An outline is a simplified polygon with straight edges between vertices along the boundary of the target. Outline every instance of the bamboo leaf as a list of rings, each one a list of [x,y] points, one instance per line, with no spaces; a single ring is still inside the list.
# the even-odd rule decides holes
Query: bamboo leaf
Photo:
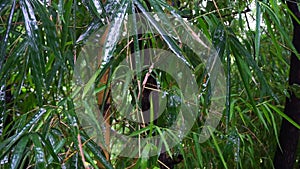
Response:
[[[254,69],[260,81],[261,85],[260,84],[261,90],[261,98],[263,95],[270,94],[271,94],[276,101],[279,99],[274,95],[274,94],[267,82],[263,73],[258,66],[251,56],[251,55],[238,40],[236,37],[230,36],[230,40],[228,41],[231,41],[233,46],[230,46],[234,48],[235,48],[237,53],[239,53],[239,56],[245,56],[245,59],[246,63]]]
[[[259,1],[259,2],[264,8],[268,14],[271,18],[271,19],[275,24],[276,27],[279,31],[282,36],[283,39],[285,39],[285,41],[290,48],[291,48],[292,52],[296,54],[297,58],[300,59],[300,55],[297,51],[292,42],[292,40],[286,31],[283,29],[282,24],[279,19],[275,12],[269,7],[266,3],[262,2]]]
[[[25,0],[21,0],[20,3],[20,7],[21,7],[24,19],[26,31],[26,37],[28,41],[29,45],[29,53],[27,53],[31,56],[30,59],[30,65],[32,68],[33,82],[34,80],[37,99],[40,106],[42,103],[42,89],[44,85],[43,81],[45,77],[45,69],[43,65],[45,65],[45,62],[41,54],[39,49],[41,48],[42,41],[42,37],[39,30],[38,20],[36,18],[34,8],[31,3],[31,1]]]
[[[2,159],[4,155],[8,152],[17,141],[19,141],[20,138],[31,128],[38,122],[46,111],[44,108],[41,108],[23,128],[16,134],[12,136],[4,142],[0,143],[0,149],[3,153],[0,154],[0,159]]]
[[[193,133],[193,139],[195,143],[196,157],[200,167],[203,168],[203,160],[202,160],[203,158],[201,152],[200,144],[199,143],[199,139],[195,133]]]
[[[9,7],[12,1],[10,0],[3,0],[2,2],[1,0],[0,7],[0,14],[8,7]]]
[[[258,116],[264,125],[267,130],[268,128],[268,127],[265,121],[260,112],[257,108],[253,98],[252,93],[250,89],[249,79],[250,79],[252,75],[251,75],[249,67],[247,66],[240,56],[242,54],[238,51],[246,51],[241,45],[235,38],[232,38],[232,43],[231,47],[236,60],[237,65],[244,85],[249,99],[251,104],[254,111]]]
[[[82,142],[86,142],[86,145],[89,150],[95,155],[96,159],[100,161],[107,169],[113,169],[113,166],[107,161],[105,157],[102,153],[101,151],[101,147],[98,146],[94,141],[90,140],[88,140],[85,136],[81,135]]]
[[[10,165],[11,168],[19,168],[20,163],[22,160],[23,159],[25,150],[29,139],[28,136],[24,136],[24,137],[20,139],[20,140],[15,147],[15,148],[12,152],[12,156],[11,160],[12,158]]]
[[[46,168],[46,162],[47,164],[46,160],[43,146],[41,142],[41,140],[37,134],[34,133],[30,135],[31,139],[33,143],[33,147],[35,155],[35,164],[37,168]]]
[[[268,103],[266,104],[271,108],[278,114],[285,119],[295,126],[296,128],[300,129],[300,124],[296,124],[298,123],[296,122],[288,116],[283,112],[273,105],[272,105]]]
[[[260,39],[261,33],[260,29],[261,25],[261,9],[260,5],[258,1],[256,1],[256,26],[255,41],[255,58],[258,58],[259,57],[260,47]]]
[[[88,1],[83,1],[86,6],[88,9],[91,14],[92,12],[92,14],[100,19],[102,18],[101,16],[104,12],[104,7],[101,1],[97,0],[86,0]]]
[[[176,56],[186,64],[191,67],[191,66],[187,60],[185,58],[182,52],[179,47],[174,41],[172,38],[170,38],[163,28],[161,26],[153,17],[153,16],[150,15],[143,6],[138,0],[134,0],[134,2],[141,11],[156,30],[164,40],[168,46],[171,50],[172,51],[173,51]]]
[[[17,2],[13,1],[13,6],[12,4],[11,10],[7,24],[7,26],[6,33],[1,46],[0,49],[0,72],[2,69],[5,58],[6,54],[5,55],[6,51],[6,48],[8,44],[8,37],[11,30],[10,30],[12,25],[12,21],[15,9],[16,3]],[[0,13],[2,7],[0,5]]]
[[[94,33],[102,26],[103,26],[103,22],[102,24],[101,20],[95,19],[87,26],[87,28],[79,37],[76,41],[76,43],[77,45],[83,43]]]
[[[121,27],[124,21],[128,6],[129,6],[129,2],[125,0],[121,1],[119,9],[117,10],[112,19],[112,21],[110,25],[109,26],[108,34],[107,35],[103,49],[104,49],[103,52],[102,56],[105,63],[109,62],[113,57],[113,53],[116,47],[122,32]]]
[[[223,158],[223,153],[222,153],[217,141],[215,137],[214,132],[213,134],[210,128],[211,127],[208,127],[210,134],[212,137],[214,146],[216,147],[218,154],[220,158],[225,169],[228,169],[227,164],[225,161],[224,156]]]

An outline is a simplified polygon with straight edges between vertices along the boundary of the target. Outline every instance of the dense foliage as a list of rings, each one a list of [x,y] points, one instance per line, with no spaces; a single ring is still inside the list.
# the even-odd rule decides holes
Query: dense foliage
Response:
[[[183,19],[199,29],[216,50],[222,62],[226,77],[224,85],[226,89],[226,102],[221,121],[209,140],[199,144],[199,133],[204,120],[200,118],[185,138],[177,145],[167,152],[167,156],[183,159],[174,167],[181,168],[272,168],[274,155],[277,147],[280,122],[282,117],[300,128],[294,121],[285,116],[283,112],[285,98],[289,96],[289,90],[297,90],[298,86],[292,89],[288,87],[289,55],[293,52],[297,53],[292,43],[292,26],[291,17],[292,13],[284,3],[276,0],[262,1],[249,0],[245,1],[208,1],[194,0],[190,1],[134,0],[105,1],[95,0],[64,0],[1,0],[0,5],[0,38],[1,42],[0,53],[0,125],[0,166],[6,168],[99,168],[159,168],[161,159],[159,155],[149,158],[135,159],[109,155],[86,134],[78,121],[72,94],[74,88],[72,80],[74,72],[74,64],[78,61],[85,41],[102,27],[129,14],[151,12],[162,12],[180,20]],[[112,70],[116,69],[122,57],[135,50],[153,47],[164,49],[173,48],[184,53],[188,63],[192,65],[199,86],[203,85],[208,78],[205,74],[203,63],[195,58],[193,53],[178,43],[172,43],[175,39],[164,38],[164,34],[155,34],[135,35],[120,42],[116,41],[104,42],[104,46],[111,49],[108,58],[111,58],[97,71],[97,92],[108,92],[108,86],[102,85],[99,79],[110,79]],[[173,123],[178,111],[177,103],[180,90],[170,75],[154,71],[155,77],[159,82],[160,90],[168,91],[167,111],[155,122],[147,125],[156,130],[156,134],[161,135],[161,131]],[[119,120],[119,112],[114,109],[114,102],[110,102],[110,120],[115,130],[128,134],[143,135],[143,137],[152,137],[140,125]],[[203,97],[200,101],[199,111],[201,116],[205,116],[209,108],[209,90],[202,87]],[[99,108],[104,114],[107,99],[102,99],[99,103]],[[116,31],[107,35],[113,36],[123,31],[112,24],[111,30]],[[150,17],[145,17],[145,22],[151,26]],[[298,153],[296,166],[300,157]],[[138,78],[142,78],[146,75],[142,74]]]

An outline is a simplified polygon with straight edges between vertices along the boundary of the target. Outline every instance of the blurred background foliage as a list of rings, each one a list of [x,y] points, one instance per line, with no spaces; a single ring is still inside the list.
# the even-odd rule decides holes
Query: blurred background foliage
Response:
[[[177,18],[183,18],[194,26],[200,29],[219,54],[226,74],[226,103],[222,119],[217,129],[209,140],[203,143],[198,143],[202,120],[196,123],[186,138],[168,152],[168,156],[173,155],[174,159],[180,155],[184,158],[174,168],[273,168],[272,161],[278,142],[278,136],[285,98],[289,96],[287,87],[290,53],[295,50],[292,44],[292,27],[289,10],[283,2],[274,0],[250,0],[242,1],[224,0],[218,1],[186,0],[115,0],[109,1],[87,0],[0,0],[0,38],[1,42],[0,53],[0,85],[1,89],[0,108],[0,158],[0,168],[138,168],[159,168],[161,164],[158,156],[147,159],[136,159],[113,156],[109,156],[80,129],[71,94],[74,64],[86,39],[103,26],[117,19],[122,15],[130,14],[135,10],[141,12],[163,12]],[[169,91],[168,100],[168,110],[158,122],[150,125],[162,129],[172,123],[179,107],[174,106],[178,100],[177,88],[173,79],[167,75],[157,73],[156,77],[162,88]],[[133,44],[142,41],[145,45],[140,48],[153,47],[166,49],[166,43],[161,34],[155,35],[150,34],[146,37],[133,37]],[[201,61],[195,61],[195,57],[180,45],[174,43],[180,51],[185,51],[187,60],[194,66],[198,85],[204,84],[206,78]],[[121,131],[125,128],[136,134],[146,134],[139,129],[136,124],[129,124],[135,127],[130,128],[117,120],[118,113],[111,107],[112,121],[119,125],[115,129]],[[110,43],[112,50],[111,56],[125,55],[123,48],[129,45],[129,41]],[[120,61],[116,57],[111,57],[106,67],[102,69],[98,77],[100,80],[110,66],[113,70]],[[209,97],[204,97],[201,101],[202,108],[200,112],[205,114],[209,107]],[[298,153],[296,166],[300,157]],[[105,106],[99,107],[103,111]],[[98,104],[105,105],[104,101]]]

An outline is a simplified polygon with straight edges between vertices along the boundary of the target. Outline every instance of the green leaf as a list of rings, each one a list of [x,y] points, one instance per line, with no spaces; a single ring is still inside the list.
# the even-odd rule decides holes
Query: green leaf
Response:
[[[29,63],[31,68],[32,68],[33,81],[35,85],[35,89],[37,97],[38,103],[41,107],[42,103],[42,88],[44,87],[45,69],[44,65],[46,65],[44,59],[41,54],[42,51],[40,50],[43,43],[42,38],[43,40],[43,35],[41,35],[40,29],[37,18],[36,19],[34,8],[32,4],[32,1],[24,0],[20,0],[20,5],[23,14],[26,31],[26,40],[28,41],[29,47],[28,55],[32,57],[29,58]]]
[[[41,108],[22,129],[16,134],[12,136],[8,139],[1,143],[0,144],[0,149],[2,153],[0,155],[0,159],[4,158],[3,157],[12,147],[24,134],[26,134],[30,128],[34,127],[34,126],[41,118],[46,111],[44,108]]]
[[[46,162],[47,164],[46,160],[43,146],[41,142],[42,142],[38,135],[34,133],[30,135],[31,139],[33,143],[33,147],[35,156],[35,162],[36,168],[46,168]]]
[[[8,40],[9,34],[11,30],[12,23],[13,17],[15,10],[16,2],[14,1],[12,6],[11,9],[11,10],[7,24],[6,33],[1,46],[0,49],[0,72],[2,69],[5,58],[6,48],[8,44]],[[1,14],[1,10],[5,7],[1,6],[0,6],[0,12]],[[2,5],[8,5],[8,3],[10,2],[6,1],[7,2]]]
[[[273,105],[272,105],[268,103],[266,104],[271,108],[282,117],[292,124],[297,128],[300,129],[300,124],[296,124],[298,123],[296,122],[288,116],[283,112]]]
[[[292,49],[292,52],[296,54],[297,58],[300,59],[300,55],[297,51],[292,42],[292,40],[288,34],[288,32],[286,32],[282,26],[282,24],[279,19],[275,12],[265,3],[260,1],[258,1],[261,5],[262,6],[266,8],[264,8],[273,22],[274,22],[276,27],[279,31],[282,36],[283,39],[284,37],[286,44],[287,42],[288,47]]]
[[[107,169],[113,169],[113,166],[108,162],[110,161],[107,161],[105,157],[102,153],[101,151],[101,147],[97,145],[94,141],[90,140],[89,141],[87,137],[86,137],[81,134],[81,136],[82,142],[86,142],[86,147],[94,154],[96,159],[100,161]]]
[[[88,9],[90,13],[94,15],[100,19],[102,18],[101,16],[104,12],[104,7],[102,3],[102,1],[96,0],[86,0],[88,1],[83,1],[83,2],[86,6]]]
[[[294,84],[296,83],[293,84],[289,87],[294,95],[298,98],[300,98],[300,85],[298,84]]]
[[[0,4],[0,15],[3,11],[4,10],[8,7],[9,7],[12,1],[10,0],[2,0]]]
[[[149,154],[151,150],[152,145],[150,144],[146,144],[144,148],[143,147],[142,156],[140,167],[142,169],[147,169],[147,166],[149,158]]]
[[[112,21],[108,26],[108,32],[103,49],[104,49],[102,53],[103,60],[105,63],[110,61],[113,57],[113,53],[118,43],[120,37],[122,33],[121,27],[124,21],[128,6],[129,6],[129,2],[125,0],[123,0],[120,2],[120,6],[113,16]]]
[[[181,60],[189,66],[191,67],[191,66],[187,60],[185,58],[180,48],[175,42],[172,38],[169,37],[167,32],[165,32],[165,31],[161,26],[146,10],[143,6],[138,0],[134,0],[134,2],[144,15],[151,24],[156,30],[166,43],[172,52]]]
[[[199,141],[199,137],[198,139],[197,134],[193,133],[193,140],[195,143],[196,157],[200,167],[203,168],[203,158],[201,152],[200,144]]]
[[[245,56],[248,64],[249,65],[253,66],[262,84],[261,86],[263,91],[261,92],[270,91],[271,95],[273,92],[268,88],[269,86],[266,81],[263,74],[255,63],[255,61],[251,58],[249,53],[248,52],[240,43],[235,37],[231,37],[231,50],[232,50],[236,60],[239,71],[249,99],[251,104],[254,111],[258,116],[261,121],[264,125],[268,131],[268,127],[261,113],[257,108],[250,89],[249,79],[252,78],[249,67],[247,66],[241,56]]]
[[[227,164],[223,156],[223,154],[221,150],[215,137],[214,132],[213,134],[210,127],[208,127],[210,134],[213,140],[213,143],[215,147],[217,150],[219,156],[225,169],[228,169]]]
[[[20,162],[23,160],[24,156],[24,152],[26,151],[26,147],[29,139],[28,140],[28,136],[25,136],[21,138],[17,144],[12,152],[12,155],[10,165],[11,168],[19,168]]]
[[[95,19],[91,22],[90,22],[85,31],[81,33],[77,40],[76,39],[76,43],[77,45],[83,43],[94,33],[100,28],[104,25],[101,21],[102,20],[96,19]]]
[[[261,25],[261,9],[260,5],[258,1],[256,1],[256,26],[255,41],[255,58],[259,58],[260,46],[260,39],[261,33],[260,29]]]

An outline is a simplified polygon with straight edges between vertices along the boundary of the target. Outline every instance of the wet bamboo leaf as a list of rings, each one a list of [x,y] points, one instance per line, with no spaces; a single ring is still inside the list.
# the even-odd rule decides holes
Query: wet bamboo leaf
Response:
[[[25,151],[29,138],[28,140],[28,136],[23,136],[25,137],[21,138],[17,144],[12,152],[12,157],[11,162],[10,164],[11,168],[19,168],[20,163],[24,157],[24,153],[26,150]]]
[[[298,84],[294,84],[290,86],[290,88],[293,94],[298,98],[300,98],[300,85]]]
[[[252,78],[251,75],[249,67],[246,64],[242,59],[240,56],[241,54],[240,52],[238,51],[242,51],[246,52],[246,51],[237,40],[233,38],[232,41],[233,44],[231,45],[233,53],[233,54],[235,57],[238,68],[246,91],[251,104],[254,111],[258,116],[264,125],[267,130],[268,128],[268,127],[261,113],[257,108],[250,89],[249,79]],[[245,54],[246,53],[242,53],[243,54]],[[263,87],[265,87],[264,85]]]
[[[261,90],[261,97],[265,96],[263,95],[271,94],[276,101],[278,100],[277,96],[274,94],[267,82],[265,77],[263,73],[260,69],[257,64],[251,56],[251,55],[238,40],[236,37],[231,36],[230,39],[231,42],[232,40],[232,45],[237,45],[235,46],[231,46],[237,49],[236,50],[239,54],[240,52],[240,56],[244,56],[245,58],[246,63],[250,66],[255,70],[255,73],[258,77],[260,81],[261,85],[260,84]]]
[[[145,158],[141,158],[141,164],[139,165],[141,169],[147,169],[147,165],[149,160],[149,156],[148,158],[150,152],[152,148],[152,145],[150,144],[146,144],[146,145],[143,149],[142,153],[142,157],[143,157]]]
[[[29,129],[33,127],[41,118],[46,111],[44,108],[41,108],[23,128],[16,134],[12,136],[8,139],[1,143],[0,144],[0,151],[1,149],[3,153],[0,154],[0,159],[3,158],[3,157],[12,147],[23,135],[27,133]]]
[[[106,16],[104,17],[108,17],[110,21],[111,21],[113,17],[116,13],[121,7],[122,6],[123,6],[124,1],[118,2],[120,1],[113,0],[111,1],[106,1],[106,3],[104,5],[105,12]],[[130,2],[125,2],[128,3]]]
[[[266,19],[264,20],[267,26],[268,31],[270,34],[274,47],[275,50],[276,48],[276,54],[275,54],[281,61],[283,63],[287,66],[288,66],[288,64],[283,55],[283,50],[280,46],[276,38],[275,32],[276,33],[274,29],[273,29],[271,24],[272,20],[268,19]]]
[[[203,158],[201,152],[200,144],[199,143],[199,139],[195,133],[193,135],[193,139],[195,143],[196,155],[198,156],[196,156],[200,167],[203,167],[203,159],[202,161]]]
[[[260,47],[260,43],[261,29],[260,31],[261,23],[261,8],[259,3],[257,0],[256,5],[256,26],[255,41],[255,58],[258,58],[259,57]]]
[[[101,17],[102,19],[101,15],[103,14],[104,10],[104,8],[102,2],[99,0],[85,0],[83,1],[86,6],[88,9],[90,13],[91,13],[100,19]]]
[[[21,0],[20,2],[20,6],[22,10],[25,23],[26,33],[28,34],[26,34],[30,43],[29,45],[31,46],[32,50],[37,52],[39,51],[38,36],[37,30],[39,29],[38,22],[36,18],[35,13],[33,7],[30,2],[31,1],[25,0]]]
[[[109,26],[108,34],[107,35],[103,49],[104,49],[102,57],[103,57],[103,60],[105,63],[110,61],[113,57],[113,53],[116,47],[120,37],[122,33],[121,27],[124,21],[127,10],[129,3],[128,1],[124,0],[122,1],[121,1],[119,9],[116,12],[112,18],[112,21],[110,25]]]
[[[64,6],[63,17],[62,29],[61,36],[61,42],[60,47],[61,45],[61,50],[65,49],[67,47],[66,45],[71,32],[69,28],[71,21],[72,7],[75,11],[77,7],[77,4],[72,2],[73,1],[66,1],[66,3],[62,2]],[[64,57],[66,54],[65,52]],[[73,19],[75,19],[74,17]],[[75,39],[74,40],[75,42]]]
[[[274,11],[274,10],[271,9],[266,3],[258,1],[259,2],[261,6],[263,6],[267,14],[269,15],[271,19],[275,24],[276,28],[280,31],[280,33],[287,44],[292,50],[292,52],[296,54],[297,58],[300,59],[300,55],[295,48],[292,42],[292,40],[288,34],[289,33],[284,30],[286,29],[283,29],[282,24],[280,21],[280,20]]]
[[[41,54],[41,50],[40,52],[42,41],[42,37],[40,33],[38,22],[36,18],[34,8],[31,1],[25,0],[21,0],[20,3],[20,7],[21,7],[24,19],[26,31],[26,37],[29,43],[29,50],[28,54],[31,56],[30,59],[30,67],[32,67],[32,70],[33,80],[35,84],[35,88],[37,97],[37,99],[40,106],[42,103],[42,88],[44,87],[45,69],[43,65],[45,65],[45,61]]]
[[[42,23],[43,24],[39,27],[42,27],[44,31],[40,33],[42,37],[46,39],[45,46],[47,43],[47,52],[48,56],[44,56],[46,57],[53,58],[53,61],[55,57],[55,61],[60,63],[60,66],[64,67],[63,60],[59,45],[58,38],[56,31],[56,28],[53,22],[54,21],[51,21],[49,16],[50,16],[46,7],[38,1],[32,1],[34,8],[38,13]],[[53,83],[54,73],[50,73],[47,78],[48,79],[46,84],[44,85],[47,87],[51,86],[52,81]],[[53,66],[53,69],[49,72],[55,72],[55,74],[56,74],[59,68],[58,66]],[[41,85],[40,82],[36,82]],[[54,64],[57,65],[57,63]],[[42,58],[41,61],[43,60]],[[41,68],[36,68],[39,69]],[[46,73],[46,68],[45,71]]]
[[[59,164],[60,162],[60,161],[57,155],[58,151],[62,146],[63,143],[65,143],[64,140],[65,139],[59,140],[57,147],[53,147],[51,143],[47,140],[44,139],[43,136],[42,136],[38,133],[33,133],[35,134],[40,138],[38,139],[42,142],[43,148],[43,150],[47,150],[47,152],[49,152],[51,158],[47,159],[46,160],[46,155],[44,160],[48,162],[49,163],[51,163],[53,160],[54,158],[54,163]]]
[[[227,37],[226,32],[223,25],[220,22],[217,27],[214,31],[214,36],[213,34],[212,42],[214,46],[216,51],[221,59],[224,60],[224,53],[227,41]]]
[[[113,166],[107,161],[105,157],[102,153],[101,151],[101,147],[98,146],[94,141],[90,140],[88,142],[88,140],[85,136],[81,135],[82,142],[86,142],[86,145],[89,150],[95,155],[96,159],[100,161],[107,169],[113,169]]]
[[[300,129],[300,124],[299,124],[292,119],[279,109],[273,105],[272,105],[268,103],[266,104],[271,108],[278,114],[282,117],[284,118],[292,124],[297,128]]]
[[[44,28],[45,34],[42,35],[45,36],[45,37],[47,41],[47,47],[49,44],[49,47],[56,57],[60,60],[62,60],[62,57],[59,46],[58,38],[57,34],[55,30],[56,29],[55,24],[51,20],[49,16],[51,16],[50,15],[47,9],[44,5],[39,2],[41,1],[37,1],[33,0],[32,3],[34,7],[34,9],[38,12],[38,16],[40,17],[42,24],[41,26]]]
[[[2,69],[5,58],[6,54],[5,55],[6,51],[6,48],[8,44],[8,38],[12,24],[12,21],[15,9],[16,3],[17,2],[13,1],[13,5],[12,5],[9,17],[7,24],[6,33],[3,39],[2,44],[0,48],[0,72]],[[1,38],[0,40],[2,40]]]
[[[2,2],[1,0],[0,7],[0,15],[3,11],[4,10],[8,7],[9,7],[12,1],[10,0],[3,0]]]
[[[104,25],[103,24],[101,20],[96,19],[92,21],[87,28],[86,31],[83,32],[76,41],[76,43],[77,45],[83,43],[94,33],[100,28]]]
[[[187,60],[185,58],[182,51],[181,51],[179,46],[175,43],[173,39],[169,37],[167,33],[165,31],[160,25],[146,10],[143,6],[138,0],[134,0],[134,2],[141,11],[156,30],[164,40],[168,46],[176,56],[180,59],[186,64],[191,67],[191,66]]]
[[[208,128],[213,140],[213,143],[217,150],[219,156],[225,169],[228,169],[227,162],[226,164],[225,160],[223,156],[223,153],[222,153],[217,141],[214,133],[212,133],[211,128]]]
[[[33,147],[35,156],[35,164],[36,168],[46,168],[46,164],[47,164],[46,160],[43,146],[41,142],[42,142],[38,135],[36,134],[31,134],[30,136],[33,143]]]
[[[139,33],[138,32],[137,19],[137,15],[135,10],[136,10],[134,5],[132,4],[130,4],[131,9],[130,13],[132,16],[132,22],[134,34],[133,39],[134,48],[135,58],[135,63],[137,72],[141,72],[142,67],[141,62],[141,58],[139,50],[140,52],[140,50],[138,38]],[[137,76],[137,80],[139,81],[141,80],[141,76],[139,73]]]
[[[2,68],[1,72],[0,73],[0,81],[5,81],[13,71],[12,67],[16,66],[13,64],[18,63],[19,63],[21,58],[23,57],[27,58],[27,57],[23,55],[26,54],[26,50],[28,45],[27,41],[23,41],[25,42],[20,43],[17,48],[12,52],[13,56],[18,56],[16,57],[9,57],[6,61]],[[22,79],[26,76],[24,76],[24,70],[25,72],[27,67],[28,62],[26,59],[25,60],[19,73]]]
[[[270,123],[272,124],[275,136],[276,136],[276,141],[279,146],[279,137],[277,129],[277,123],[275,122],[275,118],[273,113],[270,108],[265,102],[263,105],[266,109],[268,112],[271,119],[271,122]]]

